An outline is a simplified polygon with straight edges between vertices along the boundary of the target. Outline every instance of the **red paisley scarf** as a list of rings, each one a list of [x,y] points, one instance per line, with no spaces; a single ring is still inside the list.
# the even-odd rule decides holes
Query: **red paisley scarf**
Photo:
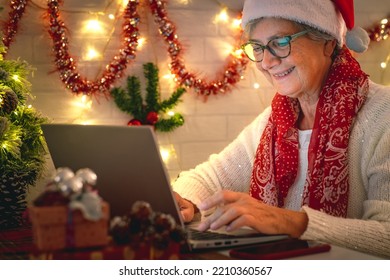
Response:
[[[366,99],[368,91],[368,77],[360,68],[359,64],[351,55],[348,49],[343,49],[332,64],[326,83],[319,97],[311,140],[309,145],[308,162],[308,171],[303,194],[303,204],[335,216],[345,217],[347,212],[349,185],[349,179],[347,151],[350,133],[354,119]],[[250,189],[250,195],[267,204],[282,207],[290,187],[294,183],[298,168],[298,129],[296,125],[300,110],[299,101],[276,93],[271,105],[272,112],[261,138],[255,157]]]

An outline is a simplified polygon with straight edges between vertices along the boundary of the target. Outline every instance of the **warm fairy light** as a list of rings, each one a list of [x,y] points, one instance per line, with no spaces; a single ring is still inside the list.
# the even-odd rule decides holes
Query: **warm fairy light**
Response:
[[[101,33],[100,34],[105,32],[102,24],[101,21],[100,21],[96,19],[92,19],[85,21],[84,25],[82,29],[82,31],[86,33],[89,32],[95,33],[97,34]]]
[[[129,1],[130,0],[118,0],[118,2],[119,6],[123,9],[125,9],[125,8],[127,5]]]
[[[380,65],[382,69],[388,68],[387,67],[387,63],[385,62],[381,62],[381,64]]]
[[[215,21],[218,22],[228,22],[229,18],[227,11],[226,7],[225,9],[224,7],[221,12],[217,15],[216,14]]]
[[[115,19],[115,15],[113,14],[109,14],[108,17],[110,20],[114,20]]]
[[[82,120],[78,121],[79,124],[84,125],[92,125],[95,123],[93,121],[89,120]]]
[[[232,27],[236,29],[240,28],[241,26],[242,20],[240,19],[234,19],[232,23]]]
[[[242,57],[243,53],[244,52],[240,49],[236,49],[235,51],[234,49],[233,55],[238,58]]]
[[[19,75],[14,74],[12,77],[15,81],[20,82],[20,78]]]
[[[388,19],[386,18],[383,19],[379,22],[383,25],[386,25],[388,23]]]
[[[162,78],[167,79],[174,79],[175,77],[175,75],[173,74],[167,74],[162,76],[164,77]]]
[[[260,88],[260,84],[258,83],[254,83],[253,86],[255,89],[259,89]]]
[[[170,151],[168,149],[161,147],[160,148],[160,152],[162,159],[164,163],[168,163],[170,156]]]
[[[74,106],[83,109],[91,109],[92,105],[92,101],[91,98],[86,95],[82,95],[82,96],[78,98],[79,99],[73,102]]]
[[[142,37],[138,39],[138,47],[141,48],[143,47],[141,46],[144,46],[146,42],[146,38]]]
[[[88,61],[97,60],[101,58],[102,56],[96,49],[92,47],[88,47],[86,54],[84,56],[84,60]]]
[[[172,111],[168,111],[167,114],[169,116],[174,116],[175,114],[176,113]]]

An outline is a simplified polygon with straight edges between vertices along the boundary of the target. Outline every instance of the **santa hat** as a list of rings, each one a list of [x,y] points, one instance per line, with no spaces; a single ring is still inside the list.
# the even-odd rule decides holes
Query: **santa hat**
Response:
[[[368,47],[370,40],[366,31],[359,27],[354,27],[354,9],[353,0],[262,0],[245,0],[243,10],[242,23],[243,29],[252,20],[265,17],[274,17],[286,19],[302,23],[317,29],[333,36],[337,39],[339,46],[346,44],[349,49],[358,52],[364,52]]]

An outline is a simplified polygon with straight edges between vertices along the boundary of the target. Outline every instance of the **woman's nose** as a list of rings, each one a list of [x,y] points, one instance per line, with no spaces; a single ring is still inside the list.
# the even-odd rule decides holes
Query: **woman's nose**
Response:
[[[280,62],[280,59],[272,54],[268,49],[264,49],[263,58],[263,59],[260,63],[261,67],[265,70],[271,69],[272,67]]]

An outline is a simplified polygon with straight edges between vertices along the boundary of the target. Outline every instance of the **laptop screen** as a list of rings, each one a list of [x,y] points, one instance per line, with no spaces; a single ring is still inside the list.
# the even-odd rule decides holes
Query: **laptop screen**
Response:
[[[42,129],[55,167],[69,167],[75,172],[82,168],[91,168],[97,175],[97,181],[96,188],[100,196],[110,204],[112,217],[124,215],[129,212],[134,201],[146,201],[150,203],[154,211],[158,211],[172,215],[178,223],[182,223],[176,203],[174,199],[166,170],[160,154],[153,128],[149,126],[134,126],[130,127],[124,126],[94,125],[62,124],[43,124]]]

